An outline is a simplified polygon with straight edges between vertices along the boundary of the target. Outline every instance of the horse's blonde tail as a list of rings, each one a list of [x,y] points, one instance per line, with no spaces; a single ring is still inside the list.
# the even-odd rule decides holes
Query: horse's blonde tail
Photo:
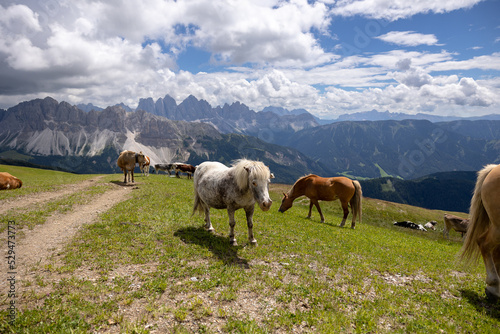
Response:
[[[489,218],[482,201],[481,194],[481,188],[486,177],[489,173],[497,165],[489,165],[479,171],[469,211],[469,218],[470,222],[468,226],[465,240],[461,250],[461,258],[468,262],[468,263],[476,261],[480,255],[480,251],[477,242],[478,237],[484,233],[488,227],[489,223]]]
[[[198,192],[195,188],[194,192],[195,194],[193,209],[191,216],[193,216],[197,210],[200,213],[204,212],[204,204],[201,200],[199,196]]]
[[[356,180],[352,180],[353,184],[355,188],[355,193],[351,200],[350,201],[352,213],[357,215],[356,216],[358,217],[360,224],[362,221],[362,189],[360,183]]]

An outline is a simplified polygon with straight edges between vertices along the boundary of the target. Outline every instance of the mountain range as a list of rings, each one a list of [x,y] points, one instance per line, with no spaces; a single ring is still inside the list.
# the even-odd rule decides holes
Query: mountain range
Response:
[[[312,173],[324,174],[330,171],[293,148],[287,148],[265,142],[257,138],[236,134],[222,134],[213,125],[202,122],[194,122],[178,121],[155,115],[142,110],[128,112],[120,105],[109,107],[100,111],[93,110],[86,112],[65,102],[59,102],[49,97],[21,103],[7,110],[0,110],[0,157],[26,160],[31,163],[52,166],[80,173],[100,172],[104,173],[117,172],[116,160],[120,152],[125,149],[142,151],[150,157],[153,163],[180,161],[195,164],[208,160],[216,160],[229,164],[232,160],[245,156],[266,162],[277,176],[277,182],[292,183],[297,175]]]
[[[426,120],[405,120],[401,121],[379,121],[339,122],[299,131],[289,138],[284,144],[306,153],[311,158],[324,164],[336,172],[349,176],[371,178],[388,176],[412,179],[438,172],[451,171],[467,171],[480,170],[486,163],[500,163],[500,121],[474,121],[434,123]]]
[[[303,109],[291,111],[281,108],[270,107],[258,112],[252,111],[245,105],[238,102],[212,108],[208,102],[190,96],[178,105],[170,95],[155,100],[151,98],[141,99],[135,111],[122,104],[100,110],[89,104],[78,107],[64,102],[59,103],[50,97],[21,103],[7,110],[0,110],[0,152],[12,150],[43,160],[53,161],[91,159],[97,161],[86,167],[82,162],[77,172],[84,172],[85,168],[101,172],[114,167],[111,162],[121,149],[142,150],[156,162],[182,161],[196,163],[209,159],[228,161],[243,156],[269,160],[278,165],[297,164],[301,167],[287,169],[297,171],[286,177],[292,179],[302,173],[310,172],[333,175],[340,174],[360,178],[373,178],[387,176],[410,179],[438,172],[479,170],[484,164],[498,162],[500,154],[500,120],[457,120],[446,122],[434,122],[414,119],[370,121],[346,121],[320,125],[313,116]],[[370,115],[387,114],[372,111]],[[112,154],[101,162],[100,157]]]
[[[144,110],[152,114],[165,117],[172,120],[182,120],[192,122],[202,122],[212,124],[220,133],[235,133],[248,135],[256,137],[271,143],[279,143],[280,138],[284,136],[289,136],[299,130],[315,127],[319,125],[314,116],[304,110],[301,112],[288,112],[283,109],[273,108],[259,112],[255,112],[243,104],[236,102],[230,105],[226,104],[222,107],[218,106],[214,108],[206,101],[197,99],[191,95],[178,105],[174,99],[167,94],[164,98],[160,98],[155,102],[152,98],[140,99],[137,110]]]
[[[481,116],[471,117],[447,116],[443,116],[424,113],[411,114],[401,113],[393,113],[388,111],[382,112],[375,110],[360,112],[348,114],[340,114],[337,119],[329,120],[329,122],[358,121],[369,121],[392,120],[404,120],[408,119],[419,120],[427,120],[433,122],[447,122],[463,120],[500,120],[500,114],[493,114]],[[325,120],[321,121],[325,123]]]

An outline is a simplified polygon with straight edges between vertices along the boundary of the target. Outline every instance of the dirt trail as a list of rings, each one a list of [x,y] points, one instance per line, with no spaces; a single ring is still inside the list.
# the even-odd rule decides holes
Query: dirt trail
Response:
[[[113,188],[93,198],[90,203],[83,205],[74,205],[72,211],[64,214],[56,213],[49,217],[45,223],[37,226],[31,230],[23,229],[24,237],[15,239],[16,269],[16,280],[30,280],[45,264],[49,264],[51,255],[60,251],[73,237],[82,226],[96,221],[99,215],[118,203],[127,199],[136,185],[126,186],[113,183]],[[30,195],[28,199],[22,202],[31,204],[36,197],[38,203],[55,199],[84,189],[95,183],[101,177],[97,177],[68,187],[63,191]],[[6,280],[2,279],[0,283],[0,295],[5,294],[8,289]],[[6,260],[2,262],[2,273],[8,273],[7,262]],[[3,254],[7,254],[7,242],[1,246]]]
[[[55,200],[82,190],[91,186],[104,176],[97,176],[97,177],[85,180],[81,182],[73,184],[63,185],[63,188],[59,190],[36,193],[31,194],[15,198],[8,199],[1,202],[0,215],[8,211],[13,209],[22,208],[53,200]]]

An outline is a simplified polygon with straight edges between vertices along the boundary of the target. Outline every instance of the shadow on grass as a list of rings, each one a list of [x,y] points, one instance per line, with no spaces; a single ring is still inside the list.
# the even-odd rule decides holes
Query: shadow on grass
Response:
[[[110,183],[123,187],[133,187],[138,186],[138,183],[136,182],[129,182],[125,183],[121,181],[120,181],[112,180],[114,181],[110,181]]]
[[[247,260],[239,257],[237,252],[242,246],[231,246],[227,237],[218,236],[205,230],[203,227],[187,227],[177,230],[174,234],[174,236],[179,237],[184,243],[191,244],[196,244],[204,247],[211,251],[216,256],[227,265],[237,266],[248,270],[250,267]]]
[[[344,227],[341,227],[339,222],[335,222],[331,220],[325,220],[325,222],[321,222],[318,218],[318,220],[313,219],[315,218],[310,218],[304,217],[303,220],[307,223],[312,223],[320,225],[325,225],[331,227],[338,228],[342,229],[347,227],[350,228],[350,221],[348,226],[347,222]]]
[[[481,294],[481,295],[474,291],[470,290],[460,290],[462,297],[466,299],[469,303],[475,307],[478,312],[483,313],[483,312],[491,318],[500,320],[500,299],[492,299],[487,297],[486,294]]]

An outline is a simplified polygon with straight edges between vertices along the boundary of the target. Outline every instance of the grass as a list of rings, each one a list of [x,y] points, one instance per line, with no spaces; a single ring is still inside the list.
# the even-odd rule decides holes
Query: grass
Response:
[[[54,260],[54,265],[39,271],[44,274],[32,281],[17,301],[18,313],[13,327],[7,320],[6,304],[2,304],[0,312],[0,333],[78,333],[101,332],[144,333],[152,332],[198,333],[226,332],[247,333],[301,332],[345,333],[426,333],[430,332],[489,333],[497,331],[500,324],[500,305],[488,302],[484,296],[484,265],[466,266],[456,259],[461,246],[460,235],[452,231],[450,240],[443,239],[441,223],[437,231],[423,232],[396,227],[391,224],[397,220],[409,220],[418,223],[434,220],[442,222],[443,212],[365,198],[363,220],[356,229],[340,228],[341,210],[338,202],[321,202],[327,223],[321,224],[315,210],[312,219],[307,219],[308,201],[300,197],[284,215],[277,212],[282,194],[290,186],[272,185],[271,194],[274,204],[269,212],[255,211],[254,232],[259,246],[248,246],[244,211],[237,211],[236,235],[239,246],[229,246],[227,214],[224,210],[212,210],[212,222],[216,231],[213,235],[202,229],[203,219],[197,215],[191,216],[193,191],[191,180],[152,175],[147,178],[137,176],[138,189],[134,189],[132,198],[117,205],[101,216],[98,222],[82,227],[80,232]],[[121,179],[118,174],[105,177]]]
[[[0,165],[0,172],[7,172],[19,178],[23,183],[22,187],[13,191],[0,191],[0,200],[15,198],[32,193],[57,190],[62,186],[94,177],[95,175],[74,174],[49,170],[39,169],[24,167],[5,165]]]

